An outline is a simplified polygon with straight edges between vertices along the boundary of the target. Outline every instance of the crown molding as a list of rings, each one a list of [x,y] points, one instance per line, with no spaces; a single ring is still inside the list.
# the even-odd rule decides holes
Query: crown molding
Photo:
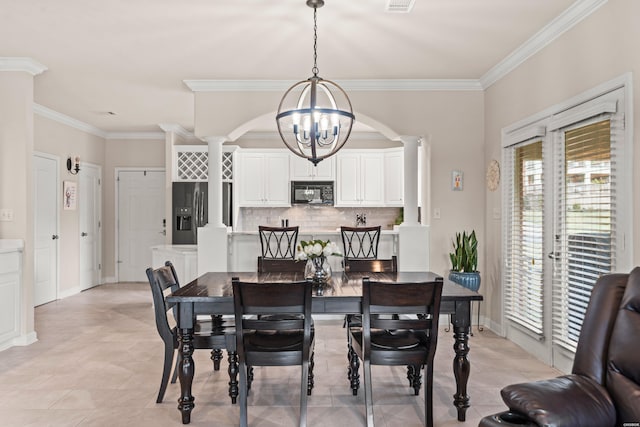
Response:
[[[76,119],[48,108],[34,102],[33,107],[33,112],[41,116],[90,134],[103,138],[107,137],[108,133],[100,129]]]
[[[194,133],[187,130],[179,124],[162,123],[158,125],[165,133],[172,132],[182,138],[189,141],[202,141],[194,135]]]
[[[0,71],[23,71],[29,73],[34,76],[38,75],[47,70],[47,67],[31,58],[25,57],[0,57]]]
[[[482,85],[479,80],[469,79],[365,79],[361,80],[333,80],[345,90],[352,91],[455,91],[483,91]],[[243,92],[272,91],[284,92],[299,81],[287,80],[183,80],[185,85],[194,92],[220,92],[239,91]]]
[[[161,132],[107,132],[105,138],[105,139],[110,140],[120,139],[127,140],[165,140],[165,133]]]
[[[541,50],[564,33],[572,28],[605,4],[609,0],[578,0],[557,17],[540,30],[486,73],[479,80],[483,89],[486,89],[514,70],[532,56]]]

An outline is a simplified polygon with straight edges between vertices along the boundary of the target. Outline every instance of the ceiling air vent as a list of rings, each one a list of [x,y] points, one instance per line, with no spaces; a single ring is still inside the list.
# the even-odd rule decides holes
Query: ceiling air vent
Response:
[[[389,12],[402,13],[406,13],[410,12],[413,7],[415,0],[386,0],[385,11]]]

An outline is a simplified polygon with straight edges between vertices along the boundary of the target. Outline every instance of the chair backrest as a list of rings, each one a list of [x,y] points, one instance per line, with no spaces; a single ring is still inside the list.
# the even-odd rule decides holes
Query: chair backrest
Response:
[[[151,288],[153,301],[156,325],[158,332],[163,339],[169,339],[173,337],[173,333],[168,321],[167,312],[172,309],[174,310],[174,319],[177,315],[175,305],[167,304],[164,294],[167,289],[170,289],[170,292],[174,292],[180,288],[175,269],[171,262],[167,261],[164,266],[156,269],[146,268],[146,274]]]
[[[373,259],[377,258],[378,246],[380,234],[381,226],[365,227],[353,227],[341,226],[341,233],[344,251],[343,255],[345,260],[352,258],[361,259]]]
[[[438,324],[443,283],[442,278],[427,282],[407,282],[395,283],[372,281],[367,278],[363,278],[363,300],[362,304],[363,314],[362,318],[365,354],[371,354],[370,329],[395,330],[407,330],[420,331],[429,341],[430,348],[426,359],[428,362],[432,361],[435,354],[438,332]],[[417,318],[402,316],[402,314],[414,314]],[[392,315],[401,314],[400,316],[379,316],[378,315]]]
[[[242,282],[237,278],[232,278],[232,285],[233,289],[237,350],[239,355],[244,354],[244,331],[251,330],[259,331],[264,330],[273,331],[304,330],[304,348],[308,351],[310,342],[312,285],[311,281],[267,283]],[[267,316],[263,318],[259,315],[285,315],[283,316]]]
[[[261,247],[261,254],[264,259],[294,259],[296,248],[298,232],[298,226],[290,227],[277,227],[259,226],[259,232]]]
[[[637,401],[640,394],[640,363],[638,357],[640,350],[640,342],[637,337],[640,326],[640,267],[636,267],[628,274],[608,274],[599,278],[593,288],[591,296],[585,315],[578,343],[572,373],[580,375],[588,376],[607,388],[616,407],[619,421],[640,420],[640,406]]]
[[[397,272],[397,257],[393,255],[391,259],[357,259],[353,258],[344,260],[344,268],[345,272],[365,272],[380,273],[387,272],[392,273]]]
[[[305,261],[297,261],[293,259],[277,259],[263,258],[262,256],[258,256],[257,269],[258,273],[281,272],[304,273],[305,269],[306,263]]]

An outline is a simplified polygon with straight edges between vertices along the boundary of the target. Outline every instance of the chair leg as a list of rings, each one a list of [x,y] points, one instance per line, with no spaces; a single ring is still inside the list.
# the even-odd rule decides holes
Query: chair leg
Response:
[[[233,405],[237,402],[237,397],[239,392],[238,387],[238,382],[237,378],[238,374],[238,361],[237,352],[228,352],[228,359],[229,363],[228,372],[230,380],[228,384],[229,386],[229,395],[231,399]]]
[[[365,395],[366,417],[366,421],[367,427],[374,427],[373,400],[372,392],[371,373],[371,365],[369,360],[364,360],[363,363],[364,378],[365,384],[364,391]]]
[[[156,403],[162,403],[164,396],[169,380],[171,373],[172,364],[173,360],[174,350],[173,346],[170,343],[165,345],[163,370],[160,388],[157,397]],[[177,373],[177,364],[176,366],[175,373]]]
[[[433,427],[433,363],[430,363],[426,366],[425,371],[426,378],[424,395],[425,399],[425,427]]]
[[[409,386],[412,387],[413,385],[413,379],[415,374],[414,371],[414,366],[412,365],[407,365],[407,378],[409,382]]]
[[[350,384],[352,390],[352,394],[357,397],[357,395],[360,384],[358,371],[359,367],[359,358],[351,346],[350,350],[350,358],[351,362],[350,369],[351,373]]]
[[[300,408],[299,427],[306,427],[307,423],[307,406],[308,396],[311,392],[309,386],[310,381],[312,381],[310,378],[310,360],[302,360],[302,370],[300,394]],[[313,353],[310,358],[312,361]]]
[[[182,358],[181,353],[179,352],[177,352],[177,356],[175,365],[172,376],[171,381],[172,384],[176,382],[178,375],[179,364]]]
[[[248,425],[247,400],[248,392],[248,383],[247,372],[249,368],[244,362],[245,361],[240,361],[239,365],[240,383],[240,391],[239,395],[240,399],[240,427],[247,427]]]
[[[247,392],[249,392],[251,388],[252,382],[254,378],[254,373],[253,368],[252,366],[248,366],[246,367],[247,375]]]
[[[214,371],[219,371],[220,369],[220,363],[223,358],[223,354],[221,349],[213,349],[211,353],[211,360],[213,361]]]
[[[310,358],[309,366],[308,370],[308,374],[307,395],[312,395],[312,390],[314,386],[314,376],[313,372],[315,363],[314,362],[314,354],[312,351]]]
[[[412,380],[411,386],[413,387],[415,396],[418,396],[422,384],[421,377],[421,366],[419,365],[413,365],[412,368],[413,375]]]

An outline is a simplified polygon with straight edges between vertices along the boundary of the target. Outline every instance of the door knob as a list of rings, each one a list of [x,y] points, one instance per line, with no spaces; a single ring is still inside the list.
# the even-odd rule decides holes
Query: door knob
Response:
[[[59,238],[59,236],[55,234],[52,235],[52,240],[55,240]]]
[[[81,236],[84,237],[88,235],[89,234],[85,232],[81,232]]]

